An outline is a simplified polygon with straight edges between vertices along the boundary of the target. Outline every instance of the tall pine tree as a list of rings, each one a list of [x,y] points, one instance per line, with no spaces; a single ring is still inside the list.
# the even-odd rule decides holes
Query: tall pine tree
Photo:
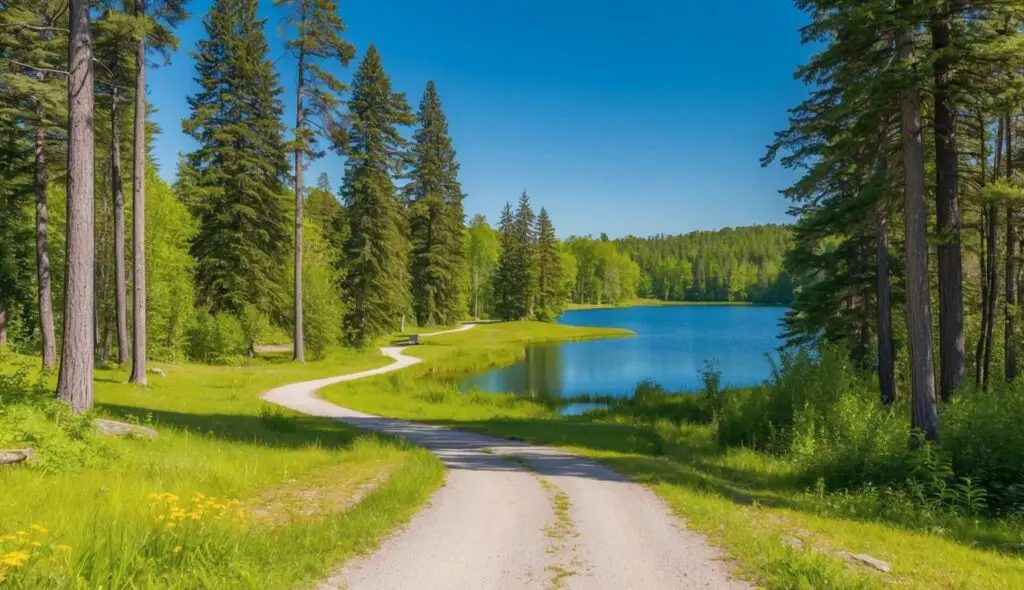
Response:
[[[409,309],[408,290],[408,243],[406,222],[393,177],[401,168],[404,142],[398,128],[412,123],[412,116],[404,94],[394,92],[375,47],[371,44],[354,77],[348,108],[350,128],[343,152],[347,157],[344,182],[341,192],[347,206],[346,211],[350,229],[345,245],[346,270],[345,291],[348,301],[346,332],[349,343],[358,346],[397,327]]]
[[[504,320],[517,319],[516,315],[514,279],[515,269],[516,243],[514,215],[510,202],[505,204],[499,224],[499,232],[501,236],[501,250],[497,268],[492,278],[495,310],[496,315]]]
[[[421,325],[450,324],[463,315],[462,278],[464,261],[463,242],[464,213],[462,204],[463,196],[457,177],[459,167],[448,131],[447,121],[434,82],[429,81],[420,104],[417,118],[418,126],[413,138],[414,143],[410,155],[411,169],[404,190],[410,202],[409,218],[411,245],[411,290],[417,322]]]
[[[335,61],[346,67],[354,55],[354,47],[340,37],[345,28],[339,15],[337,3],[333,0],[275,0],[276,6],[285,5],[290,9],[289,23],[295,30],[295,37],[285,44],[295,57],[297,64],[296,113],[295,137],[293,144],[295,173],[294,262],[293,303],[293,359],[300,362],[305,359],[303,325],[302,290],[303,248],[304,162],[321,156],[317,148],[317,135],[321,133],[336,134],[341,128],[333,116],[345,86],[336,76],[323,67],[324,63]]]
[[[208,39],[199,42],[195,58],[200,91],[188,99],[192,115],[183,122],[184,130],[197,140],[200,148],[189,155],[189,162],[195,172],[193,201],[200,228],[192,249],[197,261],[197,288],[200,300],[213,310],[239,313],[247,303],[254,303],[266,313],[280,308],[285,299],[280,274],[288,237],[283,178],[288,170],[285,145],[282,136],[280,89],[264,36],[264,21],[256,17],[256,0],[217,0],[204,20]]]
[[[563,301],[561,290],[562,284],[561,252],[553,224],[545,208],[542,206],[537,217],[535,234],[537,238],[536,254],[537,266],[537,284],[535,314],[538,320],[551,321],[561,313]]]

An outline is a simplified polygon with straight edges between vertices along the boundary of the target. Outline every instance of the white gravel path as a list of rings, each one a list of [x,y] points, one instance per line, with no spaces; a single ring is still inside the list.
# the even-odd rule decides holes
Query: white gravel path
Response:
[[[328,417],[365,429],[404,437],[436,454],[449,470],[445,484],[405,529],[389,537],[376,552],[350,561],[342,570],[320,585],[319,589],[471,590],[536,588],[668,590],[689,588],[736,589],[753,587],[731,576],[731,567],[701,536],[689,530],[654,493],[595,462],[559,450],[430,425],[380,417],[344,408],[316,397],[315,391],[330,385],[394,371],[416,364],[420,359],[402,354],[402,347],[385,347],[380,350],[396,362],[386,366],[358,373],[288,385],[266,392],[263,399],[307,414]],[[558,493],[566,495],[571,505],[559,515],[554,497]],[[473,328],[471,323],[457,329],[420,336],[426,337]],[[555,533],[560,525],[566,534]]]

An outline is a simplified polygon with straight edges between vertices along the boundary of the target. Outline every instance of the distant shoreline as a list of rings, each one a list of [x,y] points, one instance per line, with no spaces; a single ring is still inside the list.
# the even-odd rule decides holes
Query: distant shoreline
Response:
[[[571,303],[567,304],[564,311],[584,311],[610,309],[622,309],[638,307],[682,307],[689,306],[706,307],[715,306],[748,307],[787,307],[783,304],[775,304],[763,303],[730,301],[664,301],[656,299],[637,299],[623,304],[583,304]]]

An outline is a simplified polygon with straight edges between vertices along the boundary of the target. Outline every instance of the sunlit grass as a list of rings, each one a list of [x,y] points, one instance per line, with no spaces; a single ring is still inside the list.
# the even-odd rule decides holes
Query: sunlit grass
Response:
[[[24,468],[0,469],[0,535],[36,524],[47,529],[47,543],[69,548],[53,561],[43,547],[31,547],[29,561],[4,567],[5,588],[292,588],[299,583],[323,578],[345,559],[372,546],[395,525],[409,518],[441,481],[444,468],[429,453],[389,438],[363,434],[334,421],[301,416],[266,405],[257,396],[275,385],[378,367],[390,361],[378,354],[335,351],[325,361],[301,365],[274,358],[221,367],[156,364],[167,376],[150,375],[150,388],[127,385],[124,370],[97,371],[96,396],[99,412],[152,425],[160,434],[155,440],[121,439],[109,442],[115,454],[92,467],[51,474]],[[319,471],[351,475],[337,478],[331,496],[355,495],[356,488],[381,473],[380,485],[345,510],[312,510],[308,516],[262,519],[252,511],[266,507],[267,493],[298,482],[315,481]],[[5,359],[3,370],[38,360],[22,357]],[[179,518],[173,518],[168,498],[176,496]],[[191,500],[201,494],[203,498],[199,511]],[[9,548],[0,544],[0,560]]]

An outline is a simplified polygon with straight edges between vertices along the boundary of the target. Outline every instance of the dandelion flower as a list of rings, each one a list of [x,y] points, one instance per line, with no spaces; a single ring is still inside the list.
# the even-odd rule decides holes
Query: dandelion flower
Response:
[[[48,530],[40,525],[38,524],[33,524],[29,526],[32,530],[40,533],[44,533],[48,532]]]
[[[177,555],[178,554],[182,551],[182,547],[179,545],[180,546],[176,546],[173,550],[173,554]]]
[[[33,547],[37,548],[41,548],[42,546],[42,544],[38,541],[33,541],[29,544]]]

